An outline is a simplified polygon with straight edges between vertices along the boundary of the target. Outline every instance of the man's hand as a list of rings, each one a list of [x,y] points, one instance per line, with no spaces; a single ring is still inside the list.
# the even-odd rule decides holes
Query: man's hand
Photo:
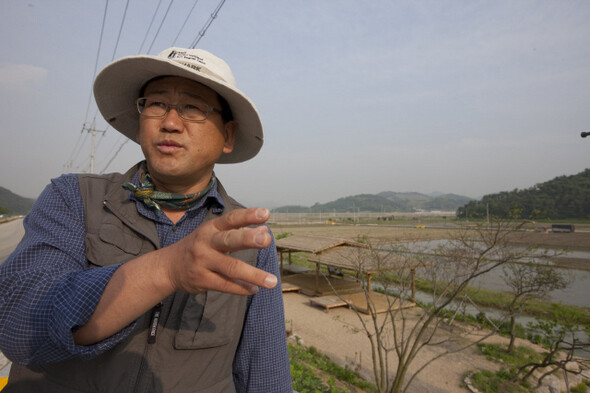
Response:
[[[258,287],[273,288],[277,283],[277,278],[273,275],[232,257],[227,254],[235,251],[247,249],[263,249],[270,245],[271,237],[266,226],[259,226],[268,220],[270,213],[267,209],[259,208],[235,210],[202,225],[182,240],[164,250],[169,251],[164,258],[168,258],[169,279],[175,291],[184,291],[190,293],[197,293],[206,290],[213,290],[242,295],[248,295],[258,292]]]
[[[196,293],[206,290],[213,290],[242,295],[249,295],[257,292],[259,287],[272,288],[277,285],[277,277],[229,256],[230,252],[247,249],[261,249],[270,245],[271,237],[266,227],[260,225],[266,222],[270,215],[268,209],[238,209],[204,224],[182,240],[168,247],[141,256],[124,264],[115,271],[89,321],[74,334],[74,341],[80,345],[92,344],[112,335],[133,321],[163,299],[176,291]]]

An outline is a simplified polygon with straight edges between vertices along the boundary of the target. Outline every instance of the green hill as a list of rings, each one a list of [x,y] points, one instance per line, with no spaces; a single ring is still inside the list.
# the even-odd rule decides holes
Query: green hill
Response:
[[[540,219],[590,219],[590,168],[578,174],[569,176],[560,176],[546,182],[538,184],[530,188],[521,190],[517,189],[509,192],[503,192],[484,196],[480,201],[472,201],[457,209],[457,217],[477,218],[486,217],[488,208],[491,216],[506,217],[513,208],[518,209],[520,217]]]
[[[15,194],[9,190],[2,187],[0,187],[0,214],[19,215],[26,215],[30,211],[35,200],[30,198],[26,198]]]
[[[376,194],[362,194],[340,198],[334,201],[322,204],[317,203],[310,207],[298,206],[285,206],[273,209],[274,212],[285,213],[324,212],[352,212],[356,211],[361,212],[405,212],[443,210],[444,211],[454,211],[459,207],[467,203],[471,199],[467,197],[450,194],[446,194],[435,196],[430,196],[414,192],[408,193],[400,193],[389,191]]]

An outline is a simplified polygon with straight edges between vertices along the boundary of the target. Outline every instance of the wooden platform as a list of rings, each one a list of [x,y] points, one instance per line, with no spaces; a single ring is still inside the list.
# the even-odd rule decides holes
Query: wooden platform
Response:
[[[346,306],[350,305],[346,301],[334,295],[327,295],[329,296],[314,297],[310,298],[310,304],[322,307],[327,311],[332,308]]]
[[[299,292],[301,288],[298,286],[297,285],[286,282],[283,281],[281,284],[282,288],[282,292]]]
[[[285,274],[294,274],[308,272],[312,271],[312,269],[297,265],[293,264],[287,264],[282,267],[282,272]]]
[[[310,304],[324,308],[327,311],[333,308],[346,306],[349,307],[353,307],[360,312],[366,314],[370,314],[370,310],[368,305],[366,296],[364,291],[354,293],[346,294],[339,296],[333,295],[314,297],[310,298]],[[377,313],[383,313],[389,310],[397,310],[400,306],[399,299],[379,293],[371,292],[370,297],[371,306],[375,311]],[[403,305],[403,309],[414,307],[415,303],[406,301]]]
[[[383,313],[389,310],[396,310],[400,308],[400,302],[398,298],[376,292],[370,292],[370,302],[376,313]],[[370,312],[366,296],[364,292],[358,292],[360,293],[346,294],[341,297],[347,302],[353,305],[360,312],[366,314],[370,314]],[[415,307],[415,303],[408,301],[404,301],[402,307],[403,309]]]
[[[355,280],[345,279],[338,277],[331,277],[319,276],[316,283],[316,276],[315,272],[309,272],[300,274],[286,275],[282,277],[282,282],[294,285],[300,287],[300,292],[308,296],[318,296],[335,295],[335,293],[342,294],[352,293],[362,291],[360,283]]]

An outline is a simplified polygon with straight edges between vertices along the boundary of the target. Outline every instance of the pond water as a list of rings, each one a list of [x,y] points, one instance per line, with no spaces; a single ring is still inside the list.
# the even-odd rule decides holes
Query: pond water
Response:
[[[570,281],[569,285],[564,290],[556,290],[549,293],[550,302],[560,302],[564,304],[577,306],[590,307],[590,271],[586,270],[566,269],[555,267],[561,273],[567,277]],[[473,280],[470,285],[473,286],[494,291],[505,292],[511,290],[502,278],[502,268],[497,268]],[[411,251],[421,251],[426,252],[434,250],[437,247],[449,242],[447,240],[435,240],[437,241],[419,242],[403,245]],[[586,251],[572,251],[564,255],[570,258],[590,259],[590,252]],[[539,250],[540,253],[546,250]]]

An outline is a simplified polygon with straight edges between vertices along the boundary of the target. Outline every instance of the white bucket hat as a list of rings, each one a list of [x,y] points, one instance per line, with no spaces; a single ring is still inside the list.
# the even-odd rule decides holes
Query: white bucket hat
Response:
[[[236,163],[248,160],[258,153],[263,143],[263,129],[259,115],[254,105],[246,95],[236,88],[235,78],[226,62],[206,51],[197,49],[172,48],[165,50],[157,55],[140,55],[124,57],[106,66],[97,76],[94,83],[94,94],[97,105],[102,115],[112,127],[134,141],[138,127],[139,115],[135,103],[143,86],[152,79],[159,76],[179,76],[196,81],[214,90],[228,102],[234,118],[239,124],[233,151],[220,157],[218,163]]]

